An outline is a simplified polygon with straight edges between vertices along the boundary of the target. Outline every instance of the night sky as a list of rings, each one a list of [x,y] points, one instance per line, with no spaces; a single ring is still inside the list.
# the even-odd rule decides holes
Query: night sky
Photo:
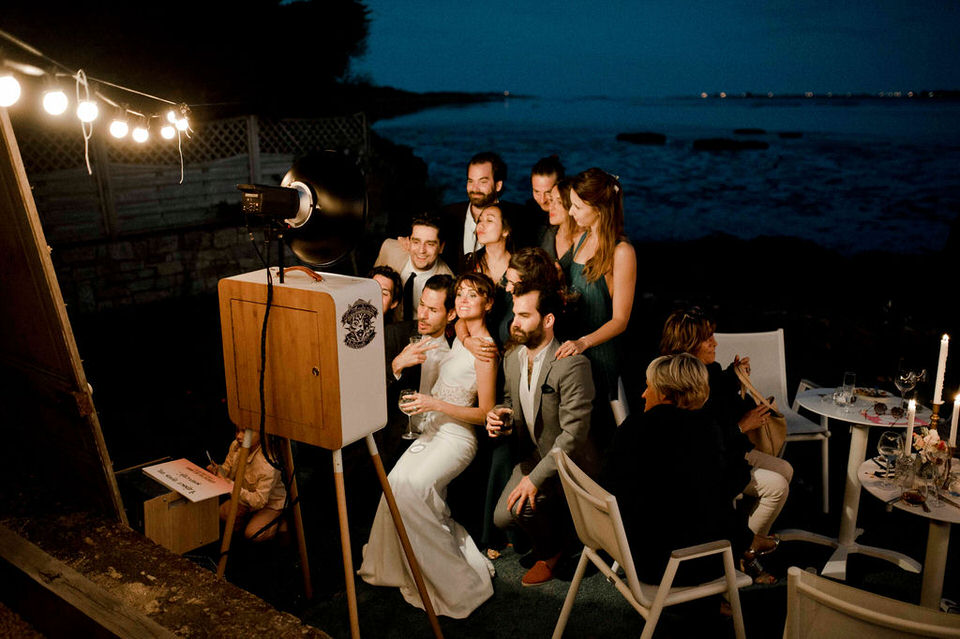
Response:
[[[417,91],[500,91],[547,96],[597,95],[654,97],[716,92],[867,92],[960,88],[960,2],[953,0],[770,0],[751,2],[732,0],[558,0],[552,3],[494,0],[467,3],[444,0],[366,0],[372,19],[367,55],[353,65],[354,72],[367,75],[374,83]]]

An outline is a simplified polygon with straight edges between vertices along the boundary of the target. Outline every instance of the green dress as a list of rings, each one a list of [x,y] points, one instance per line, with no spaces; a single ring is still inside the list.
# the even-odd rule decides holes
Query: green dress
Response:
[[[573,251],[568,266],[564,265],[567,279],[570,288],[579,294],[574,321],[578,337],[592,333],[612,318],[612,299],[604,276],[592,282],[588,282],[584,276],[584,265],[576,262],[573,258],[587,238],[589,230],[583,234]],[[597,392],[596,397],[602,397],[605,392],[608,397],[615,397],[620,368],[620,356],[623,347],[622,334],[606,342],[589,348],[583,353],[591,360]]]

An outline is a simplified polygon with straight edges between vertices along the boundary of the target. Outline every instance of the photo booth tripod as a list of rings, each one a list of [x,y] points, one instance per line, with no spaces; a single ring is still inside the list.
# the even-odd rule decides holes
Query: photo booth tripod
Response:
[[[367,211],[366,180],[355,159],[344,153],[323,150],[298,159],[279,185],[240,184],[242,210],[246,217],[262,220],[267,247],[277,238],[279,268],[269,268],[220,280],[218,288],[229,416],[236,426],[245,430],[236,476],[242,479],[254,427],[281,438],[306,594],[313,595],[290,440],[331,449],[351,634],[354,639],[360,635],[343,470],[342,449],[355,441],[365,440],[415,583],[435,637],[443,636],[372,434],[387,424],[385,362],[380,286],[374,280],[319,272],[303,266],[283,267],[285,242],[300,260],[317,268],[329,267],[350,254],[364,232]],[[236,481],[222,545],[218,576],[224,575],[241,489]]]

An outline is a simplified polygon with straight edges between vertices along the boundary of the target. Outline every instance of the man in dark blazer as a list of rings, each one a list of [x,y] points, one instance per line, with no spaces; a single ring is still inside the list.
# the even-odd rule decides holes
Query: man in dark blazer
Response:
[[[436,214],[441,226],[441,234],[445,242],[442,254],[443,261],[457,273],[462,272],[465,256],[481,247],[476,240],[476,224],[483,209],[494,204],[499,204],[504,211],[504,215],[509,216],[521,212],[522,206],[499,201],[507,175],[507,166],[499,155],[493,152],[481,152],[472,157],[468,166],[466,188],[468,200],[447,205],[438,210]]]
[[[554,335],[555,322],[560,310],[560,296],[541,282],[519,282],[513,289],[514,318],[511,328],[511,338],[520,345],[504,355],[503,403],[487,413],[486,427],[491,437],[512,436],[517,438],[522,455],[498,501],[494,515],[495,524],[501,528],[517,525],[529,535],[536,562],[521,580],[524,586],[538,585],[553,579],[553,571],[573,528],[550,450],[557,447],[567,452],[576,463],[588,473],[596,473],[599,463],[589,435],[594,389],[589,360],[583,354],[555,360],[559,344]],[[508,414],[513,418],[507,423],[504,419]],[[505,425],[513,432],[503,432]]]
[[[388,423],[382,434],[380,446],[385,467],[390,468],[399,456],[402,442],[401,436],[407,427],[408,419],[398,408],[399,393],[403,388],[429,393],[439,371],[439,361],[449,348],[445,335],[447,324],[455,318],[453,280],[450,275],[441,274],[430,277],[425,284],[417,310],[417,321],[405,321],[388,325],[384,328],[388,411]],[[420,342],[410,343],[412,335],[420,335]]]

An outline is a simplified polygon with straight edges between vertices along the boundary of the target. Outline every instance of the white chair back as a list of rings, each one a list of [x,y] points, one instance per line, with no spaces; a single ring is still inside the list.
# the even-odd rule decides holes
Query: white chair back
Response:
[[[960,637],[960,616],[937,611],[874,594],[803,571],[791,566],[788,570],[788,610],[783,639],[815,638],[820,639],[848,639],[852,637],[869,637],[873,639],[901,639],[905,637]]]
[[[773,395],[779,407],[788,407],[787,387],[783,328],[774,331],[750,333],[714,333],[717,342],[716,361],[725,368],[734,360],[734,356],[750,357],[750,379],[760,392],[767,396]]]
[[[594,550],[603,549],[611,556],[624,571],[629,589],[638,601],[648,601],[641,589],[615,496],[604,489],[573,463],[566,454],[555,454],[558,473],[579,538],[586,546]]]

